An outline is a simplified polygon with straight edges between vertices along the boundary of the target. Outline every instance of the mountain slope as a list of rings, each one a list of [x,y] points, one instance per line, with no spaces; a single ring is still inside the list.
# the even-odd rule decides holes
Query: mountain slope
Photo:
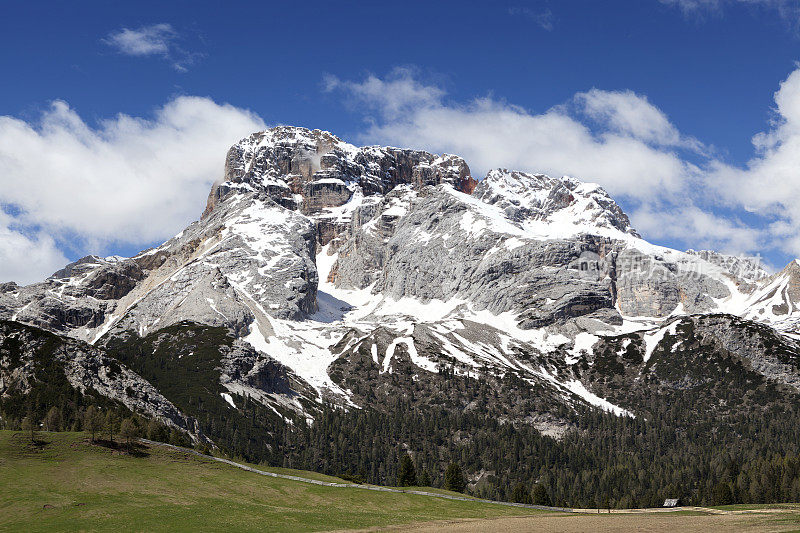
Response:
[[[576,180],[497,169],[478,182],[460,157],[387,147],[355,147],[323,131],[280,127],[251,135],[228,150],[223,178],[213,186],[202,218],[165,243],[130,258],[83,258],[42,282],[24,287],[9,283],[0,286],[0,318],[62,335],[59,342],[112,359],[157,390],[179,415],[170,416],[132,404],[130,408],[175,424],[195,435],[256,458],[278,461],[291,454],[281,444],[298,437],[297,424],[325,420],[333,406],[366,416],[403,416],[430,411],[457,427],[459,416],[471,417],[466,430],[482,436],[489,419],[562,439],[586,429],[586,422],[604,411],[625,419],[646,421],[680,403],[685,412],[669,419],[675,431],[700,415],[707,425],[724,418],[738,424],[755,414],[797,408],[800,368],[797,327],[800,269],[795,262],[771,277],[756,262],[707,251],[682,252],[647,243],[631,226],[627,215],[601,187]],[[103,375],[87,373],[86,385],[104,391]],[[446,463],[444,448],[430,449],[432,465]],[[6,363],[20,384],[26,371]],[[497,457],[473,471],[498,467]],[[387,470],[368,474],[383,480]]]

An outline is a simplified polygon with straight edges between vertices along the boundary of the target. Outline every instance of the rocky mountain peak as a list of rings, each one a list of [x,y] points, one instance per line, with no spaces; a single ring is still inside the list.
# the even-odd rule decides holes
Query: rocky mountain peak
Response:
[[[783,287],[786,301],[791,304],[792,310],[800,309],[800,262],[796,259],[791,261],[779,272],[769,279],[774,282],[779,281]]]
[[[696,256],[711,264],[721,267],[742,284],[745,284],[745,292],[752,290],[756,283],[765,279],[770,275],[764,268],[760,260],[756,257],[752,257],[729,255],[709,250],[697,250],[689,249],[685,253]]]
[[[757,289],[753,291],[746,303],[746,309],[742,316],[767,323],[781,331],[796,331],[800,326],[800,264],[797,260],[793,260],[782,270],[770,276],[766,276],[760,280]]]
[[[532,174],[499,168],[490,171],[485,178],[475,189],[472,195],[488,204],[500,207],[509,219],[519,222],[528,220],[535,221],[545,221],[560,225],[568,225],[612,229],[638,237],[638,233],[631,227],[628,217],[603,188],[596,184],[582,182],[570,177],[555,178],[542,174]]]
[[[324,214],[326,210],[340,207],[355,199],[384,194],[401,184],[409,184],[417,188],[427,185],[449,184],[461,191],[471,193],[477,183],[471,176],[469,167],[461,157],[446,154],[439,156],[425,151],[374,146],[358,147],[345,142],[328,132],[295,127],[281,126],[253,134],[235,144],[227,154],[223,179],[212,188],[204,215],[210,213],[221,199],[235,191],[255,191],[264,193],[283,206],[309,215]]]

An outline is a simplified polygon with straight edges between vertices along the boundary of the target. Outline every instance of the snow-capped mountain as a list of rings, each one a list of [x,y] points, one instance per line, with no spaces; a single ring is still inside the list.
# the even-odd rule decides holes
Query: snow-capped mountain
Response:
[[[800,263],[796,259],[787,265],[783,270],[771,276],[766,276],[760,279],[756,287],[748,296],[742,307],[741,315],[745,318],[767,323],[780,330],[790,333],[797,333],[799,325],[798,321],[800,308]]]
[[[220,349],[220,383],[226,393],[251,397],[284,416],[290,411],[313,419],[318,402],[329,401],[350,409],[374,405],[377,390],[386,396],[410,394],[423,404],[442,395],[437,385],[445,374],[501,382],[513,375],[518,382],[500,401],[498,416],[526,421],[551,434],[560,434],[568,423],[560,411],[566,405],[635,416],[637,405],[594,364],[603,357],[618,358],[625,371],[613,374],[625,384],[633,364],[641,372],[655,372],[652,362],[678,352],[681,345],[716,346],[735,354],[766,379],[800,390],[796,359],[764,353],[764,342],[779,343],[786,354],[796,354],[800,311],[800,267],[795,262],[771,277],[758,264],[712,252],[677,251],[647,243],[631,226],[627,215],[601,187],[576,180],[497,169],[478,182],[461,157],[386,147],[355,147],[322,130],[280,127],[251,135],[228,150],[223,178],[213,186],[202,218],[162,245],[129,258],[85,258],[30,286],[0,285],[0,320],[28,324],[109,350],[137,339],[165,338],[192,327],[222,328],[230,337]],[[11,368],[0,367],[0,394],[12,388]],[[188,421],[176,423],[194,432]]]

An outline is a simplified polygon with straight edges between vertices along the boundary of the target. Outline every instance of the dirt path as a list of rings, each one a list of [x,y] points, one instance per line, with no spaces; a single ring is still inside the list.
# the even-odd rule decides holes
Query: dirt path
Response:
[[[737,513],[696,515],[683,515],[650,512],[652,513],[618,513],[594,515],[590,514],[549,514],[491,519],[444,521],[386,528],[383,530],[422,533],[436,532],[455,533],[474,533],[491,531],[514,532],[558,532],[571,533],[596,532],[600,533],[655,532],[671,531],[693,533],[736,532],[778,532],[797,531],[800,526],[800,516],[796,521],[780,522],[781,514],[766,512],[741,514]]]

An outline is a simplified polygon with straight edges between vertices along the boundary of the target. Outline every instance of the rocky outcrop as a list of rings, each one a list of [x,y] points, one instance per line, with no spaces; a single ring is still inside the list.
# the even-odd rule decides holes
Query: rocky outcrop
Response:
[[[619,405],[636,409],[645,416],[653,416],[649,410],[654,402],[663,402],[675,408],[688,409],[723,420],[728,416],[745,413],[749,416],[768,405],[774,410],[780,404],[796,406],[800,398],[800,348],[797,341],[776,333],[772,328],[730,315],[713,314],[677,317],[653,329],[598,338],[592,350],[579,355],[572,368],[580,375],[581,382],[594,393]]]
[[[214,186],[207,202],[205,217],[229,194],[244,190],[261,192],[287,208],[298,210],[325,225],[325,229],[318,231],[321,245],[325,245],[346,230],[352,210],[360,204],[361,199],[386,194],[398,185],[408,184],[418,189],[428,185],[449,184],[461,191],[471,193],[477,183],[463,158],[452,155],[437,156],[424,151],[377,147],[355,147],[324,131],[290,127],[278,127],[262,132],[256,133],[234,145],[228,152],[223,180]],[[347,209],[338,209],[355,199]]]
[[[333,282],[341,287],[362,289],[372,285],[372,291],[397,299],[412,297],[423,301],[460,299],[469,302],[477,309],[487,309],[495,314],[506,312],[522,313],[523,328],[541,327],[605,309],[604,317],[615,323],[621,320],[615,311],[607,255],[616,247],[611,239],[580,236],[572,240],[562,239],[540,240],[526,239],[522,228],[492,218],[491,214],[478,209],[464,197],[441,188],[428,189],[419,194],[409,189],[398,189],[386,197],[370,220],[354,231],[354,235],[340,247]]]
[[[42,379],[38,369],[49,367],[54,363],[62,369],[69,385],[83,393],[97,393],[109,399],[120,402],[133,412],[159,420],[169,426],[187,431],[199,438],[204,438],[195,420],[185,416],[150,383],[102,351],[78,341],[57,336],[32,327],[10,322],[0,321],[0,397],[8,397],[29,392],[37,381]]]
[[[674,312],[695,313],[717,310],[717,301],[732,296],[731,290],[725,282],[725,275],[718,270],[710,271],[702,263],[689,261],[679,254],[646,254],[635,248],[629,247],[620,251],[616,259],[616,287],[618,298],[618,306],[623,314],[631,316],[664,317]]]
[[[768,323],[783,331],[795,331],[800,330],[800,265],[795,259],[779,272],[762,280],[753,291],[744,308],[742,315],[747,318]]]
[[[749,363],[750,367],[759,374],[770,380],[791,386],[800,392],[800,344],[795,340],[780,335],[767,326],[758,324],[727,315],[707,315],[691,317],[694,327],[694,333],[704,345],[711,345],[717,349],[731,352]]]
[[[213,213],[157,248],[127,259],[88,257],[68,266],[41,283],[23,287],[10,286],[8,291],[0,294],[0,318],[12,319],[93,342],[113,329],[119,331],[132,330],[144,335],[149,331],[185,321],[212,326],[223,326],[239,333],[246,332],[255,315],[299,319],[316,311],[317,276],[315,262],[317,236],[314,224],[304,216],[282,207],[262,194],[252,192],[228,196]]]
[[[317,213],[328,207],[337,207],[345,204],[352,196],[352,192],[343,181],[337,178],[323,178],[308,183],[303,187],[301,211],[307,214]]]
[[[686,253],[700,258],[709,263],[722,267],[730,274],[731,278],[741,284],[745,285],[743,288],[744,292],[750,292],[763,280],[769,276],[760,260],[756,257],[736,256],[728,255],[713,251],[707,250],[703,250],[697,251],[690,249]]]
[[[120,301],[114,312],[119,317],[107,326],[122,330],[134,330],[143,335],[150,331],[185,321],[211,326],[223,326],[243,334],[256,316],[268,315],[279,318],[298,319],[316,311],[317,274],[315,264],[316,235],[313,224],[306,218],[257,193],[230,195],[209,215],[160,247],[137,256],[134,260],[151,267],[147,277],[136,289]]]
[[[494,205],[501,209],[505,217],[515,222],[534,221],[544,221],[554,225],[578,226],[593,232],[599,229],[612,229],[638,237],[638,233],[631,227],[627,216],[606,191],[596,184],[584,183],[570,177],[554,178],[541,174],[531,174],[503,169],[490,170],[485,179],[474,189],[473,196],[490,205]]]

